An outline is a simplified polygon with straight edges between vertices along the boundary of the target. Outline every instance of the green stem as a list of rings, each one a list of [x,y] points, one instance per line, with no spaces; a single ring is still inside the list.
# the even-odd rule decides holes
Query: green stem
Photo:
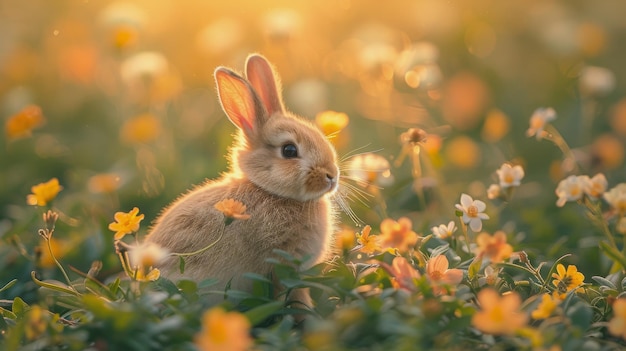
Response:
[[[49,237],[45,238],[50,255],[54,261],[55,263],[62,273],[69,287],[73,290],[75,290],[73,286],[72,285],[71,281],[65,270],[55,256],[53,252],[51,244],[51,240],[52,232],[51,232]]]
[[[595,219],[599,224],[603,233],[606,237],[612,247],[619,251],[615,240],[608,226],[607,222],[604,218],[598,206],[594,205],[586,195],[584,198],[584,204]],[[625,244],[624,250],[626,250],[626,246]]]
[[[170,253],[169,256],[186,257],[192,256],[195,255],[200,254],[210,249],[219,242],[222,238],[224,234],[225,230],[225,224],[222,228],[220,235],[217,240],[207,246],[195,251],[187,253]]]
[[[575,156],[563,137],[558,131],[558,130],[548,123],[545,127],[545,131],[549,134],[545,139],[552,141],[561,151],[566,159],[570,159],[574,168],[570,171],[575,172],[578,170],[578,165]]]
[[[463,222],[462,217],[459,217],[459,219],[461,226],[462,230],[464,234],[466,244],[467,252],[470,256],[471,255],[471,251],[469,241],[470,241],[468,232],[466,224]]]

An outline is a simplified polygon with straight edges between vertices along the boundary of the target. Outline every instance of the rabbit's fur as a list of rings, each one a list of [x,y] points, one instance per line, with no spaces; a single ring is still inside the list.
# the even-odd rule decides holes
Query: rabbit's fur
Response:
[[[246,62],[246,79],[227,68],[216,68],[215,75],[220,101],[227,116],[239,129],[230,153],[230,171],[217,180],[210,181],[184,195],[167,208],[157,220],[147,239],[173,252],[186,253],[201,249],[216,241],[223,230],[223,236],[214,246],[198,255],[187,257],[184,274],[180,275],[177,257],[171,257],[159,267],[163,275],[172,279],[184,277],[194,279],[219,278],[218,288],[224,288],[229,281],[233,289],[250,291],[252,282],[240,276],[247,272],[269,274],[272,266],[265,261],[275,249],[281,249],[297,257],[309,257],[308,267],[327,259],[333,230],[333,208],[328,196],[336,189],[339,176],[336,153],[324,135],[311,123],[287,113],[282,104],[279,86],[271,66],[265,58],[259,55],[251,55]],[[224,215],[213,206],[218,202],[230,198],[245,204],[250,218],[246,220],[235,220],[226,225]],[[297,157],[284,157],[283,148],[287,143],[297,146]],[[301,295],[302,303],[309,303],[307,294]]]

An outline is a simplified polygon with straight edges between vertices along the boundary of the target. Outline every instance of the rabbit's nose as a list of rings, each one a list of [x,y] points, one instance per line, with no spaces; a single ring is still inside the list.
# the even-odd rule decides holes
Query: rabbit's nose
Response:
[[[326,177],[329,183],[329,186],[331,190],[334,189],[337,183],[337,177],[334,176],[328,173],[327,172]]]

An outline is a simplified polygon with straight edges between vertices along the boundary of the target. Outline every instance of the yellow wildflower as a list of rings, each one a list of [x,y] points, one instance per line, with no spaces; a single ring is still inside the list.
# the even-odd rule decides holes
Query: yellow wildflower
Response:
[[[144,214],[138,215],[139,211],[138,207],[134,207],[130,212],[118,212],[114,214],[115,222],[110,223],[108,228],[115,233],[114,240],[120,240],[127,234],[139,231],[140,222],[144,219]]]
[[[609,322],[608,327],[609,333],[615,336],[621,337],[622,339],[626,339],[626,299],[617,299],[613,304],[613,318]]]
[[[531,314],[532,318],[537,320],[541,319],[545,319],[551,316],[555,310],[560,300],[547,293],[543,294],[541,303],[537,307]]]
[[[220,308],[216,307],[205,312],[202,318],[202,328],[199,333],[195,335],[195,345],[201,351],[214,351],[218,350],[227,351],[241,351],[249,349],[253,345],[253,341],[249,334],[251,325],[247,318],[243,315],[237,312],[227,312]]]
[[[356,235],[353,229],[343,227],[336,235],[335,238],[335,244],[338,250],[349,250],[353,248]]]
[[[369,225],[366,225],[360,234],[357,234],[357,242],[360,246],[359,251],[368,254],[372,254],[376,252],[381,250],[379,243],[379,236],[370,236],[371,228]]]
[[[15,139],[32,136],[32,130],[44,124],[45,120],[40,107],[33,105],[31,105],[26,107],[19,112],[8,119],[5,124],[5,133],[8,139]]]
[[[496,263],[501,262],[505,259],[510,257],[512,253],[512,246],[507,243],[506,235],[503,231],[498,231],[492,236],[484,232],[480,233],[476,238],[477,247],[476,252],[477,256],[486,257],[492,262]]]
[[[510,293],[500,296],[494,289],[488,288],[480,291],[477,296],[481,310],[475,313],[472,318],[472,325],[484,333],[494,334],[509,335],[513,334],[527,324],[528,317],[524,312],[520,311],[521,299],[517,293]]]
[[[35,206],[44,206],[53,200],[57,195],[63,188],[63,187],[59,185],[59,182],[57,178],[52,178],[47,182],[36,185],[31,188],[32,194],[27,196],[27,204]]]
[[[37,266],[44,268],[51,268],[55,266],[55,262],[52,255],[50,253],[50,249],[48,248],[48,244],[46,240],[42,240],[40,244],[36,249],[37,255]],[[50,246],[52,250],[52,254],[58,259],[64,256],[68,249],[68,243],[59,240],[52,237],[47,238],[50,242]]]
[[[236,219],[241,220],[246,220],[250,218],[250,215],[245,213],[246,211],[246,206],[242,202],[229,198],[218,202],[214,206],[215,209],[223,213],[227,221],[231,221]]]
[[[565,268],[563,264],[557,264],[557,273],[553,273],[552,276],[554,279],[553,284],[557,289],[555,293],[558,294],[561,299],[564,299],[566,294],[570,291],[577,288],[583,284],[585,278],[583,274],[577,271],[577,267],[574,265],[568,265],[567,270]]]
[[[381,235],[380,237],[381,247],[386,248],[396,248],[401,252],[405,252],[417,244],[418,236],[412,229],[412,223],[410,219],[406,217],[402,217],[397,221],[387,218],[381,222]]]
[[[46,330],[47,326],[47,322],[45,312],[39,305],[33,305],[28,312],[26,324],[24,332],[27,339],[29,340],[33,340],[37,338],[43,334]]]
[[[132,278],[138,281],[144,282],[149,281],[153,281],[157,280],[160,276],[160,270],[155,268],[150,269],[146,274],[146,269],[140,268],[135,269],[137,270],[133,270],[133,274]]]
[[[348,125],[349,121],[347,114],[339,112],[327,110],[319,113],[315,116],[315,121],[318,126],[324,134],[324,135],[329,136],[335,135],[345,128]]]

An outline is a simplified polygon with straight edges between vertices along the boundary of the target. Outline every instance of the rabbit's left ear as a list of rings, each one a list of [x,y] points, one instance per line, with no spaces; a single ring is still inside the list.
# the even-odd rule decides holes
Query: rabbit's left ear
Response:
[[[273,115],[275,113],[284,113],[284,109],[279,89],[280,85],[270,63],[262,56],[258,54],[253,54],[248,57],[246,63],[246,77],[258,95],[269,116]]]
[[[265,120],[267,114],[252,86],[244,79],[229,69],[222,67],[218,67],[215,72],[215,77],[217,85],[219,99],[223,109],[232,123],[242,130],[247,137],[252,138],[257,134],[259,127]]]

